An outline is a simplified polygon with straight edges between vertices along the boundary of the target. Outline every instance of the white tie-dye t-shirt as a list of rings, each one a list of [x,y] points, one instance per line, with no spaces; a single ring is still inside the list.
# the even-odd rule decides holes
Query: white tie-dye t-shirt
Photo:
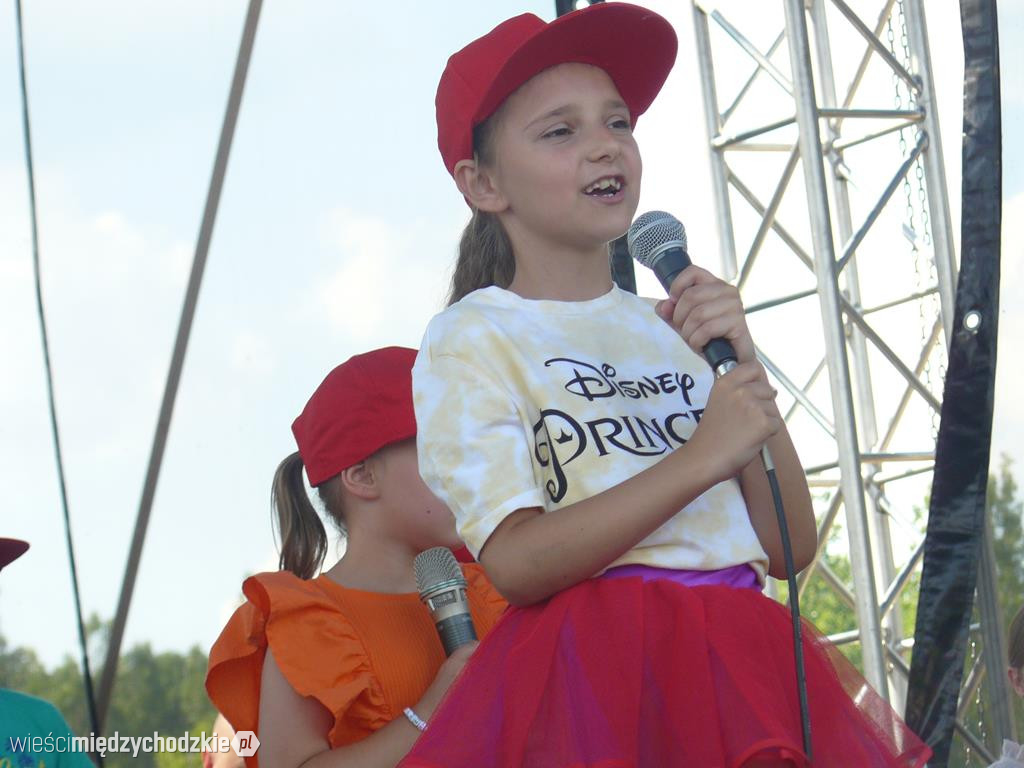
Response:
[[[595,300],[577,302],[526,300],[507,290],[491,287],[475,291],[431,320],[413,371],[420,469],[426,483],[454,512],[461,537],[476,555],[503,518],[520,508],[541,507],[548,513],[600,493],[654,464],[689,438],[700,420],[714,376],[708,367],[653,310],[654,303],[616,288]],[[638,564],[677,569],[711,570],[749,563],[763,580],[768,560],[752,528],[738,482],[732,480],[713,486],[611,565]]]

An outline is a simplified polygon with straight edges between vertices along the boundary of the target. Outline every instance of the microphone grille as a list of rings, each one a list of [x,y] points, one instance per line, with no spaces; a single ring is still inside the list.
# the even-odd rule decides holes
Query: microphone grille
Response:
[[[684,227],[680,221],[670,214],[662,211],[650,211],[638,217],[630,227],[627,233],[627,246],[630,253],[641,265],[652,267],[652,257],[663,250],[662,246],[668,243],[678,244],[685,252],[687,248],[687,239]]]
[[[435,547],[424,551],[414,558],[414,567],[418,589],[421,594],[444,582],[455,581],[466,583],[458,562],[452,552],[447,547]]]

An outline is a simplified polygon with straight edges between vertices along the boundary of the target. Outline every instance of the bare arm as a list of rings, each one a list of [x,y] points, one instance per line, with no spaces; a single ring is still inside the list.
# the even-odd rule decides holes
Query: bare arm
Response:
[[[259,756],[261,768],[392,768],[408,753],[420,732],[402,715],[361,741],[345,747],[331,748],[326,738],[332,722],[331,714],[315,699],[300,696],[286,680],[268,647],[261,679],[259,722]],[[422,719],[429,720],[445,692],[477,645],[471,644],[459,648],[443,664],[433,682],[413,709]]]
[[[817,547],[817,532],[810,495],[803,470],[787,430],[784,425],[767,443],[775,466],[792,547],[795,571],[799,572],[813,561]],[[781,579],[787,578],[778,520],[766,474],[760,458],[756,458],[740,473],[740,484],[751,522],[761,544],[769,558],[769,575]]]

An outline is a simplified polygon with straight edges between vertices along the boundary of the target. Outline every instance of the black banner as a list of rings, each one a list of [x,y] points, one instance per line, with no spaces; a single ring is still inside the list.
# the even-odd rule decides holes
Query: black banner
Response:
[[[1000,266],[1001,184],[1001,126],[999,58],[996,0],[960,0],[965,59],[961,262],[935,465],[907,701],[906,721],[935,751],[930,766],[944,766],[948,763],[978,570],[989,463],[995,377]]]

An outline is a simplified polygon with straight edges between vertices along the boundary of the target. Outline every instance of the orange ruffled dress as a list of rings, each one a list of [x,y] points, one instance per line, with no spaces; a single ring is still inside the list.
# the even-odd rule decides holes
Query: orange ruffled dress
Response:
[[[257,574],[244,581],[243,592],[248,601],[237,609],[211,649],[206,688],[211,700],[237,731],[249,730],[257,733],[262,667],[268,644],[285,678],[301,696],[314,697],[333,715],[333,722],[327,738],[332,748],[358,742],[402,714],[404,708],[415,704],[429,686],[445,657],[433,620],[416,593],[390,594],[367,592],[346,588],[324,576],[305,581],[286,571]],[[479,564],[462,565],[467,580],[471,612],[479,638],[485,636],[505,609],[506,603],[488,582]],[[247,758],[248,768],[257,768],[256,757]]]

